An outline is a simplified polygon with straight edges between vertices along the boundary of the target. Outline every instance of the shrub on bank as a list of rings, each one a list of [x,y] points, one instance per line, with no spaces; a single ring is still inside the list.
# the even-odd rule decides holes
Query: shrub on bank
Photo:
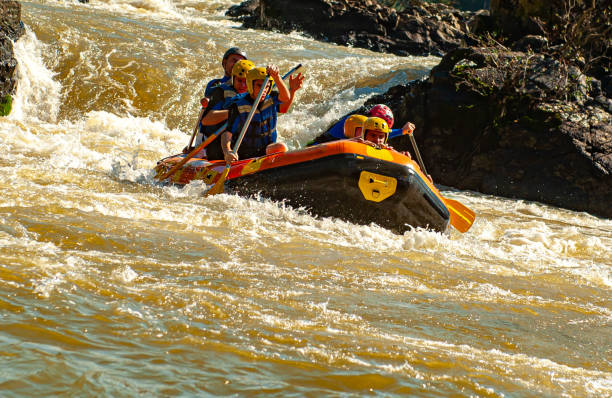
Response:
[[[9,115],[12,108],[12,98],[10,95],[6,95],[4,98],[0,99],[0,116],[5,116]]]

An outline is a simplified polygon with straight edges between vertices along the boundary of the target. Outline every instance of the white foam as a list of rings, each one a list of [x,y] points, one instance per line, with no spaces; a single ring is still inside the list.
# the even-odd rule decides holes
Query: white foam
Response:
[[[137,279],[139,275],[133,270],[128,266],[127,265],[122,267],[121,267],[113,271],[112,275],[113,275],[114,279],[123,283],[130,283]]]
[[[13,109],[8,117],[14,120],[23,121],[34,119],[39,121],[52,123],[56,122],[61,100],[61,86],[54,78],[54,73],[46,66],[42,56],[43,51],[48,51],[49,47],[38,40],[35,34],[26,26],[26,32],[14,45],[14,51],[18,64],[16,71],[17,87],[13,102]]]

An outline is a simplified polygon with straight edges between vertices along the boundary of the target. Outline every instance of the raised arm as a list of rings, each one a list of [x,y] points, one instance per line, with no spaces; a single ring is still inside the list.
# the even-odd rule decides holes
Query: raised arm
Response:
[[[289,85],[290,99],[287,103],[283,102],[280,107],[280,113],[286,113],[289,109],[293,101],[295,96],[295,92],[301,88],[304,78],[304,76],[299,72],[298,75],[294,77],[292,74],[289,78]]]
[[[288,89],[284,83],[279,73],[279,68],[275,65],[268,65],[266,71],[269,76],[273,79],[278,89],[279,94],[278,98],[280,102],[289,102],[291,99],[291,95]]]

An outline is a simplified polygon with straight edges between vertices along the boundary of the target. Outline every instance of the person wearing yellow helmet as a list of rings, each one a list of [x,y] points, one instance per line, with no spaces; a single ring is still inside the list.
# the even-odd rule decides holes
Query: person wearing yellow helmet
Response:
[[[227,101],[237,95],[247,91],[246,78],[248,71],[255,67],[252,61],[246,60],[240,60],[234,64],[231,75],[232,79],[231,84],[225,83],[219,85],[212,90],[207,109],[207,115],[201,120],[204,126],[215,124],[227,119],[227,110],[222,110]]]
[[[212,90],[208,105],[208,109],[219,109],[223,108],[223,103],[238,94],[247,92],[246,79],[247,72],[256,66],[249,60],[240,60],[234,64],[231,75],[232,80],[217,86]],[[225,116],[224,121],[227,116],[227,112],[225,112]]]
[[[407,122],[402,128],[392,129],[394,120],[393,113],[389,107],[383,104],[376,104],[368,109],[366,112],[366,117],[379,117],[386,121],[389,127],[389,138],[399,137],[398,136],[411,134],[414,129],[414,124]],[[312,145],[347,138],[352,138],[344,135],[344,125],[347,119],[353,115],[347,115],[334,124],[325,132],[307,144],[308,145]]]
[[[256,157],[265,155],[267,145],[275,142],[277,135],[276,129],[277,117],[282,105],[290,105],[293,97],[280,76],[278,66],[269,64],[266,68],[260,67],[249,70],[246,76],[247,92],[234,97],[229,105],[228,127],[222,136],[221,145],[225,161],[229,163],[238,159]],[[264,88],[262,98],[253,114],[252,119],[245,133],[237,154],[233,153],[232,149],[245,123],[263,84],[269,75],[276,85],[278,91],[271,92],[272,82],[268,81],[267,86]]]
[[[389,126],[385,120],[379,117],[368,117],[363,124],[363,133],[361,137],[357,137],[357,140],[380,149],[394,150],[394,148],[386,143],[390,135],[390,131]],[[398,153],[400,153],[409,158],[411,158],[409,151],[403,151]],[[414,130],[414,126],[412,125],[410,134]],[[428,174],[428,177],[431,181],[431,178]]]
[[[347,138],[352,138],[361,137],[363,132],[363,127],[364,123],[368,118],[363,115],[355,114],[349,116],[344,123],[344,136]]]
[[[196,139],[195,146],[199,145],[206,138],[218,130],[228,117],[228,112],[227,107],[232,98],[239,94],[246,92],[246,76],[249,70],[255,67],[252,61],[244,59],[235,63],[232,69],[231,78],[232,76],[231,84],[227,82],[219,85],[212,90],[210,100],[201,120],[200,131]],[[222,155],[220,144],[220,140],[216,140],[209,144],[205,152],[201,154],[217,158]]]
[[[386,146],[387,141],[389,136],[389,127],[386,121],[379,117],[370,117],[365,120],[363,127],[363,137],[365,141],[372,143],[378,146]]]

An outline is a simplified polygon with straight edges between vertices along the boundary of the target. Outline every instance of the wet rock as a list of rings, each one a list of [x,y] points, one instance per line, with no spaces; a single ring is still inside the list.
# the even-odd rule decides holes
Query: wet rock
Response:
[[[440,55],[452,49],[459,47],[463,41],[470,41],[468,24],[473,12],[463,12],[442,4],[424,3],[418,6],[411,6],[400,12],[370,0],[306,0],[298,2],[287,0],[250,0],[231,8],[226,14],[243,22],[244,27],[271,29],[287,32],[297,30],[305,32],[316,38],[344,45],[348,45],[401,55]]]
[[[13,48],[12,41],[6,36],[0,34],[0,98],[4,98],[5,96],[14,92],[15,87],[14,74],[17,62],[13,55]]]
[[[527,52],[530,51],[536,52],[540,52],[548,47],[548,41],[545,37],[537,35],[526,35],[513,44],[513,49],[517,51]]]
[[[10,0],[0,0],[0,35],[7,35],[11,40],[15,41],[25,33],[23,24],[21,21],[21,6],[19,2]]]
[[[13,41],[18,39],[24,32],[24,26],[20,20],[21,16],[21,7],[18,2],[5,0],[0,2],[0,116],[5,116],[10,112],[12,100],[10,95],[14,93],[16,86],[14,75],[17,63],[13,53]]]

